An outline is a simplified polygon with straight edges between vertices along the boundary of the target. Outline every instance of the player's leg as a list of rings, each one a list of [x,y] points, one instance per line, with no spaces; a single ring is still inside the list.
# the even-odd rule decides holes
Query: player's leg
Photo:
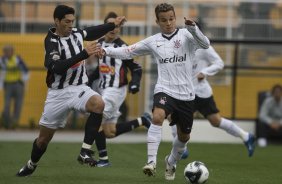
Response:
[[[45,152],[49,143],[51,140],[56,130],[55,129],[51,129],[46,127],[40,126],[40,132],[38,138],[35,139],[33,143],[31,154],[31,158],[30,159],[25,166],[21,168],[17,174],[17,176],[21,177],[24,176],[28,176],[32,174],[35,170],[40,159]]]
[[[173,98],[172,98],[164,93],[158,93],[154,95],[153,112],[153,118],[152,123],[148,130],[147,135],[147,163],[143,168],[143,173],[149,176],[153,176],[156,174],[156,170],[157,156],[159,146],[161,141],[162,131],[162,125],[164,121],[165,118],[172,112],[173,112],[174,102]]]
[[[95,139],[96,148],[97,148],[99,156],[99,161],[98,159],[97,167],[106,167],[111,165],[109,161],[106,145],[106,137],[104,131],[102,127],[106,127],[104,125],[106,124],[102,123],[102,126],[99,131]]]
[[[105,104],[105,108],[103,113],[104,115],[104,121],[105,123],[104,132],[107,138],[112,138],[127,132],[131,131],[136,128],[142,125],[149,127],[151,123],[151,118],[149,114],[145,113],[140,117],[136,119],[126,122],[117,124],[118,118],[119,118],[121,114],[119,110],[126,97],[127,91],[127,90],[126,86],[119,88],[109,87],[103,90],[102,91],[103,101],[104,99]],[[106,125],[109,124],[111,125]]]
[[[153,114],[153,118],[152,123],[148,130],[147,137],[147,163],[143,168],[144,175],[153,176],[156,174],[156,170],[157,156],[159,146],[161,141],[162,131],[162,124],[165,118],[166,114],[164,109],[156,107],[154,107]]]
[[[98,133],[102,120],[102,113],[104,109],[104,102],[99,94],[91,89],[91,88],[85,85],[81,85],[79,86],[72,86],[68,87],[68,93],[71,93],[72,97],[71,96],[72,100],[69,106],[70,109],[74,109],[78,111],[84,112],[88,112],[90,113],[86,121],[85,126],[84,137],[80,153],[77,159],[79,163],[84,164],[86,164],[90,166],[96,166],[97,162],[93,157],[94,152],[91,150],[94,140]]]
[[[145,112],[142,116],[130,121],[124,123],[120,123],[116,124],[116,136],[120,135],[124,133],[129,132],[141,126],[146,126],[144,127],[149,128],[151,124],[152,119],[150,114]]]
[[[198,109],[201,114],[208,119],[212,126],[217,127],[221,129],[226,131],[229,134],[242,139],[248,150],[249,157],[250,156],[252,156],[255,148],[255,138],[253,134],[247,132],[241,128],[232,121],[227,119],[220,116],[219,111],[214,100],[213,96],[209,97],[211,98],[196,98],[198,99],[200,104]]]
[[[68,102],[67,100],[70,99],[68,95],[61,97],[63,96],[59,94],[64,94],[63,89],[62,91],[50,90],[47,95],[47,97],[44,108],[44,112],[43,112],[39,122],[40,128],[39,136],[34,140],[30,159],[27,163],[17,174],[17,176],[28,176],[32,174],[36,168],[39,161],[42,156],[45,152],[49,143],[51,140],[56,130],[61,127],[62,128],[65,126],[67,117],[69,110],[67,106]]]
[[[240,137],[243,141],[247,141],[249,137],[249,133],[245,131],[237,125],[232,121],[221,117],[219,113],[214,113],[216,114],[211,114],[207,116],[207,118],[211,124],[212,125],[226,131],[227,133],[232,135],[236,137]]]
[[[218,114],[212,114],[207,116],[207,118],[211,123],[213,125],[216,127],[217,127],[226,131],[227,133],[236,137],[240,137],[243,141],[248,151],[248,155],[251,157],[253,155],[255,148],[255,138],[253,134],[247,132],[230,120],[223,118],[217,113]]]
[[[187,137],[187,135],[180,133],[180,136],[183,138],[179,138],[178,135],[174,138],[173,142],[173,146],[170,155],[167,155],[165,159],[166,168],[165,173],[165,179],[168,180],[174,180],[175,178],[176,167],[177,163],[182,157],[186,149],[188,140],[189,140],[190,136]]]
[[[91,113],[90,114],[87,119],[85,126],[84,137],[82,147],[80,151],[80,153],[77,159],[81,164],[87,164],[91,166],[96,166],[97,162],[93,157],[94,153],[91,149],[96,136],[98,135],[98,131],[100,127],[102,120],[102,114],[104,107],[104,103],[100,95],[96,94],[92,96],[91,96],[87,102],[85,106],[86,111]]]
[[[171,127],[173,140],[174,142],[174,140],[177,135],[177,126],[176,125],[172,125]],[[185,159],[188,158],[189,154],[189,153],[187,146],[183,154],[182,155],[181,159]]]
[[[187,148],[187,144],[189,139],[190,139],[190,133],[192,128],[193,122],[193,116],[194,102],[192,101],[188,102],[178,101],[177,105],[179,106],[179,109],[185,109],[185,111],[181,110],[179,110],[173,113],[171,117],[173,122],[177,122],[177,135],[174,139],[172,149],[170,155],[167,156],[165,160],[166,165],[165,178],[167,180],[174,180],[177,162],[181,159],[183,154]]]

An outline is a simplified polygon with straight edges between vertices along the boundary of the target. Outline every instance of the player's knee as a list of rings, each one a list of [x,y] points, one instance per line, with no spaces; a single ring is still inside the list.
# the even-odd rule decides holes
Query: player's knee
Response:
[[[208,116],[207,117],[207,118],[212,126],[215,127],[219,127],[221,121],[221,117],[217,112],[216,114],[212,114]]]
[[[106,138],[114,138],[116,136],[116,132],[114,131],[104,131]]]
[[[184,134],[182,133],[179,135],[178,136],[179,141],[184,142],[185,142],[189,141],[190,137],[190,134]]]
[[[165,116],[159,113],[154,113],[153,115],[153,119],[152,120],[153,124],[158,125],[162,125],[163,122],[165,118]]]
[[[102,98],[100,98],[96,101],[94,109],[96,113],[103,113],[105,106],[105,104]]]
[[[214,127],[219,127],[220,123],[219,121],[210,121],[210,124]]]
[[[102,96],[93,96],[93,98],[92,96],[87,104],[87,107],[86,107],[88,111],[92,112],[99,113],[99,114],[103,112],[105,105],[105,104],[102,98],[100,97]]]

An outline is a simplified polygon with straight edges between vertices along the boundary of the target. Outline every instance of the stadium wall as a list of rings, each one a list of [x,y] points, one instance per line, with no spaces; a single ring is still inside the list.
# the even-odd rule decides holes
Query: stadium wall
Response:
[[[0,34],[0,49],[5,44],[9,43],[15,46],[15,50],[17,54],[21,55],[26,62],[31,71],[30,79],[25,91],[25,96],[20,123],[21,126],[27,127],[33,124],[37,125],[43,109],[47,88],[45,82],[45,78],[46,72],[43,66],[44,50],[44,46],[43,46],[45,34],[25,34],[21,35],[17,34]],[[281,70],[277,71],[271,71],[271,76],[263,71],[253,70],[248,70],[238,74],[236,81],[236,102],[236,119],[255,119],[257,115],[257,92],[268,90],[276,83],[281,83],[282,79]],[[226,117],[231,117],[232,111],[232,85],[230,82],[232,76],[229,68],[227,68],[223,78],[226,81],[218,83],[213,83],[214,96],[222,115]],[[144,95],[149,90],[145,84],[145,77],[142,80],[141,92],[137,95],[129,94],[126,101],[129,107],[129,118],[138,116],[143,113],[145,101],[152,101]],[[152,75],[157,71],[147,70],[145,66],[150,62],[142,62],[148,59],[141,58],[136,59],[145,69],[144,76],[150,76],[152,79]],[[281,55],[277,57],[268,58],[270,64],[273,66],[281,67]],[[129,44],[133,43],[143,38],[142,36],[123,36],[123,39]],[[219,44],[221,45],[214,44],[215,49],[216,49],[225,61],[225,45]],[[255,61],[256,58],[260,59],[261,55],[261,52],[252,52],[251,58]],[[0,110],[2,113],[3,107],[3,91],[0,91],[1,98],[0,103]]]

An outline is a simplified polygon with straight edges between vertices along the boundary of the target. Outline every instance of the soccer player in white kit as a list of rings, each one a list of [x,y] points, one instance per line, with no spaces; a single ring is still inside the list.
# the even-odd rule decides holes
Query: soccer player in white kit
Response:
[[[149,176],[154,176],[156,172],[157,155],[162,133],[162,125],[165,118],[171,114],[174,121],[177,122],[177,135],[174,140],[171,152],[165,159],[166,166],[165,177],[166,180],[174,180],[177,162],[180,160],[190,136],[193,120],[193,114],[195,93],[192,81],[192,70],[193,62],[196,50],[200,48],[208,49],[209,45],[209,41],[207,37],[203,35],[196,25],[194,21],[184,18],[186,28],[180,29],[176,28],[176,18],[174,8],[171,4],[163,3],[156,6],[155,10],[156,18],[156,22],[161,29],[161,33],[156,34],[134,44],[124,48],[105,48],[99,51],[100,48],[97,48],[97,53],[101,55],[105,54],[111,57],[124,59],[142,55],[152,55],[156,64],[158,65],[158,79],[154,91],[153,118],[152,124],[148,130],[147,141],[147,154],[148,158],[147,163],[143,168],[143,172]]]
[[[75,110],[90,113],[85,126],[85,134],[81,150],[78,158],[78,162],[92,166],[96,166],[97,162],[92,158],[93,152],[91,149],[94,139],[98,132],[102,119],[102,113],[104,109],[104,103],[100,95],[87,86],[88,78],[86,74],[85,61],[89,56],[94,54],[95,50],[95,44],[91,43],[83,47],[83,40],[91,41],[96,40],[110,31],[121,25],[125,18],[121,17],[117,18],[115,23],[109,23],[97,26],[87,27],[82,29],[72,27],[75,20],[75,10],[71,7],[64,5],[58,5],[55,9],[53,15],[55,27],[50,28],[44,41],[45,51],[45,58],[44,65],[47,70],[46,83],[48,87],[48,91],[43,112],[39,122],[40,130],[38,137],[34,140],[30,158],[25,166],[20,169],[16,175],[22,177],[31,175],[35,170],[40,159],[46,151],[48,145],[57,129],[65,127],[68,114],[71,110]]]
[[[253,155],[255,147],[255,139],[254,135],[245,131],[230,120],[227,119],[220,116],[219,111],[214,100],[213,95],[212,89],[207,79],[208,76],[212,76],[219,72],[224,67],[224,63],[221,58],[211,45],[208,49],[197,49],[195,57],[195,62],[193,66],[193,71],[194,75],[193,82],[195,89],[196,96],[195,99],[195,111],[199,111],[211,124],[212,126],[217,127],[236,137],[240,137],[244,143],[248,150],[248,154],[250,157]],[[175,125],[172,128],[172,133],[173,137],[176,136],[176,129]],[[188,151],[183,154],[182,157],[183,158],[187,157]],[[173,122],[172,121],[171,125],[175,124]]]

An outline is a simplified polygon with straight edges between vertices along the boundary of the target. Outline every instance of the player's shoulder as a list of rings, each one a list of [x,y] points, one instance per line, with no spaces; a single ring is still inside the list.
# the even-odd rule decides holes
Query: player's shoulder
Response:
[[[72,33],[77,35],[78,34],[82,35],[82,37],[85,37],[87,35],[84,30],[83,30],[79,28],[74,27],[73,29],[72,27]]]
[[[128,44],[126,42],[119,37],[114,40],[114,44],[118,45],[120,47],[125,46]]]
[[[49,42],[49,44],[53,42],[57,43],[58,37],[59,36],[55,34],[55,32],[56,28],[53,27],[49,29],[47,34],[44,40],[46,45],[46,42],[48,44]]]
[[[162,34],[161,33],[157,33],[155,34],[150,36],[144,39],[143,41],[148,43],[157,41],[158,40],[163,39]]]

